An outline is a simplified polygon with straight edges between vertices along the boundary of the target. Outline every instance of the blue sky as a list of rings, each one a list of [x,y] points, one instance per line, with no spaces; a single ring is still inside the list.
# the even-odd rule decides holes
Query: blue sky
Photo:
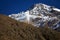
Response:
[[[60,5],[58,4],[60,4],[60,0],[0,0],[0,14],[5,14],[6,15],[14,13],[19,13],[19,12],[27,10],[30,6],[31,8],[31,5],[38,3],[43,3],[49,5],[54,6],[60,9]]]

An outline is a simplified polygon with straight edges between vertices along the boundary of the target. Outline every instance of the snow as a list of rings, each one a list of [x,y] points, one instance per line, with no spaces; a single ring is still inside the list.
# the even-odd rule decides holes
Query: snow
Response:
[[[60,27],[60,21],[58,21],[58,22],[54,24],[54,28],[52,29],[55,29],[59,27]]]
[[[11,17],[11,15],[8,16]]]
[[[60,12],[60,9],[56,8],[53,8],[53,10]]]
[[[29,24],[30,18],[29,11],[28,11],[26,12],[25,13],[26,17]]]
[[[43,7],[39,4],[40,5],[36,4],[37,6],[34,7],[32,10],[28,10],[26,12],[21,12],[16,14],[11,14],[11,15],[9,15],[9,17],[13,18],[13,19],[15,19],[15,20],[19,20],[19,21],[25,22],[25,20],[29,23],[31,22],[31,17],[32,19],[41,18],[42,19],[37,21],[39,24],[34,23],[34,24],[31,24],[35,26],[39,26],[45,23],[44,22],[46,22],[46,21],[51,21],[51,20],[54,20],[58,18],[54,16],[54,17],[50,17],[50,16],[46,15],[45,14],[48,14],[48,12],[50,13],[49,11],[52,9],[50,8],[51,6],[48,6],[48,5],[42,4],[43,5]],[[60,9],[57,9],[57,8],[53,8],[53,10],[55,10],[60,12]],[[58,27],[58,25],[56,27]],[[44,14],[44,13],[46,13]],[[47,11],[46,11],[47,10]]]
[[[44,8],[45,9],[50,11],[50,8],[49,10],[50,6],[43,4]]]

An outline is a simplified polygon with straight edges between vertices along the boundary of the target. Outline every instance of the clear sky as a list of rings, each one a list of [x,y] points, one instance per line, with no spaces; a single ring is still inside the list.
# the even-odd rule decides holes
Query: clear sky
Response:
[[[0,0],[0,14],[6,14],[6,15],[14,13],[19,13],[19,12],[27,10],[30,6],[31,8],[31,5],[38,3],[43,3],[49,5],[54,6],[60,9],[60,0]]]

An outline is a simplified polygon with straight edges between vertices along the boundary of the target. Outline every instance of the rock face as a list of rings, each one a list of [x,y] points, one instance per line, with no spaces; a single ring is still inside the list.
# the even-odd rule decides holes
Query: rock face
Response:
[[[46,24],[44,28],[38,27],[34,27],[33,25],[21,22],[15,20],[3,15],[0,15],[0,40],[60,40],[60,32],[58,32],[47,27],[49,26],[47,25]]]
[[[52,6],[48,6],[48,5],[42,4],[42,3],[36,4],[29,8],[26,12],[21,12],[17,14],[12,14],[8,16],[16,20],[20,21],[20,22],[28,22],[28,23],[38,27],[42,26],[41,27],[44,27],[45,26],[46,22],[49,27],[49,28],[52,28],[52,29],[57,29],[58,27],[60,27],[60,24],[58,24],[60,22],[60,9],[57,9],[58,8],[52,7]],[[55,26],[56,25],[56,26]],[[59,25],[59,26],[58,26]]]

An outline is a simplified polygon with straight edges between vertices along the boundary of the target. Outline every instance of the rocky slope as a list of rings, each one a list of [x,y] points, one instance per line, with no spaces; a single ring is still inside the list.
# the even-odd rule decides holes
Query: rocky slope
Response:
[[[34,27],[33,25],[21,22],[15,20],[8,17],[4,15],[0,15],[0,40],[60,40],[60,32],[58,32],[47,27],[49,26],[47,25],[46,24],[44,28]]]

